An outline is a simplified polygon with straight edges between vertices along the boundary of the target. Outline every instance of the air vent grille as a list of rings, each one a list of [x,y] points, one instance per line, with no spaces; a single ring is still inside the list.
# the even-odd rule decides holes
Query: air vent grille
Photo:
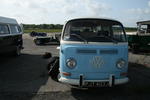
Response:
[[[90,54],[96,54],[96,50],[89,50],[79,49],[78,48],[77,53]]]
[[[100,54],[118,54],[118,50],[114,49],[115,50],[100,50]]]

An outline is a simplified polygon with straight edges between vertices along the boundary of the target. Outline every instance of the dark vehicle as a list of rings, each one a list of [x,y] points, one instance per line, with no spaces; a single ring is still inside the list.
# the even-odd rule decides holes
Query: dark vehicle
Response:
[[[22,32],[23,34],[22,29],[15,19],[8,18],[4,17],[0,17],[0,54],[11,53],[16,56],[19,56],[21,53],[21,49],[24,47],[22,47],[23,45],[22,34]]]
[[[38,32],[32,31],[30,34],[30,36],[34,37],[37,36],[43,36],[43,37],[47,36],[47,33],[42,32]]]
[[[40,36],[35,38],[34,41],[36,45],[40,45],[49,44],[55,43],[53,44],[59,44],[60,40],[60,35],[56,34],[58,35],[52,36],[48,36],[44,37]]]
[[[146,51],[150,50],[150,19],[149,21],[145,21],[137,22],[138,30],[137,28],[137,33],[134,35],[128,35],[128,39],[129,45],[133,53],[136,53],[141,50],[148,50]]]

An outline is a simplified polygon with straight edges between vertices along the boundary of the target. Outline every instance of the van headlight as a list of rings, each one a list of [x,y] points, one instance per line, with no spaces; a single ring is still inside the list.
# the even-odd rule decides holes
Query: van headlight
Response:
[[[126,61],[122,59],[119,59],[116,64],[117,68],[121,69],[125,67],[126,63]]]
[[[66,63],[67,67],[71,68],[71,69],[75,67],[76,65],[76,60],[72,58],[70,58],[66,60]]]

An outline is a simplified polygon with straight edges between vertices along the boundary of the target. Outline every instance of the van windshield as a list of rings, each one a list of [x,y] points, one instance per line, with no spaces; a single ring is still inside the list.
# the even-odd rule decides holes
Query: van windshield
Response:
[[[79,41],[96,42],[125,42],[126,40],[125,34],[122,24],[119,23],[119,22],[108,20],[97,20],[93,19],[91,20],[74,20],[67,23],[65,28],[64,33],[63,39],[66,41]]]

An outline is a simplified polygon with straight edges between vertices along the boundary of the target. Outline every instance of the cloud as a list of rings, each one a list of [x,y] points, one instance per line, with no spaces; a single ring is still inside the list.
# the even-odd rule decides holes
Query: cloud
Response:
[[[150,2],[149,0],[148,5],[150,8]]]
[[[132,14],[150,14],[150,1],[148,1],[148,8],[135,8],[129,9],[126,11]]]
[[[149,20],[150,16],[150,1],[147,2],[147,7],[143,8],[133,8],[127,9],[124,13],[129,16],[125,19],[120,19],[127,24],[124,25],[128,26],[127,25],[135,26],[136,24],[136,22],[145,20]]]
[[[61,9],[63,13],[68,14],[77,14],[77,15],[82,12],[83,13],[79,15],[85,14],[83,15],[90,15],[94,16],[93,15],[97,16],[100,15],[100,11],[101,13],[106,11],[109,10],[110,10],[110,8],[107,4],[98,2],[95,0],[90,1],[92,0],[76,0],[76,2],[73,0],[62,0],[64,1],[63,4],[62,8]]]
[[[103,13],[110,10],[111,8],[111,7],[104,3],[97,2],[93,0],[94,1],[88,0],[83,0],[86,1],[85,7],[86,6],[88,12],[93,16],[98,16],[96,17],[102,16]]]
[[[148,8],[143,9],[141,8],[131,8],[133,9],[129,9],[126,11],[132,14],[150,14],[150,9]]]
[[[1,8],[0,10],[1,16],[12,17],[16,18],[17,19],[22,23],[34,23],[38,24],[43,23],[63,23],[66,19],[76,17],[95,16],[93,17],[105,16],[105,12],[108,12],[111,8],[110,6],[104,3],[100,2],[96,0],[1,0],[0,6]]]

